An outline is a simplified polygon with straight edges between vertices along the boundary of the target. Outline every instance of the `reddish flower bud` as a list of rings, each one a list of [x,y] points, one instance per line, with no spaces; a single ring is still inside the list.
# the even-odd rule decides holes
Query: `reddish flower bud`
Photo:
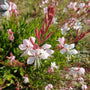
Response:
[[[49,23],[50,25],[52,21],[54,16],[55,16],[55,7],[53,6],[49,6],[48,9],[48,17]]]
[[[43,43],[45,41],[51,36],[52,32],[51,32],[44,38]]]

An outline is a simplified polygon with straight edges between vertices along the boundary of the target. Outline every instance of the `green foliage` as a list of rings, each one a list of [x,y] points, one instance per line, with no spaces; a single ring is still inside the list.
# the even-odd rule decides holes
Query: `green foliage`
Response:
[[[42,13],[42,11],[40,11],[39,4],[39,0],[36,0],[37,3],[33,4],[34,2],[34,0],[30,0],[29,4],[30,4],[29,8],[32,10],[29,12],[24,16],[17,18],[13,16],[9,20],[3,19],[2,25],[4,29],[0,30],[0,86],[7,90],[11,90],[7,88],[15,89],[13,88],[15,87],[16,89],[16,84],[14,87],[13,83],[15,83],[19,82],[20,84],[20,88],[24,88],[25,85],[27,89],[24,90],[30,90],[34,88],[36,89],[43,90],[46,85],[50,83],[57,86],[61,80],[62,84],[61,82],[60,86],[64,84],[65,84],[65,78],[62,78],[63,74],[62,69],[63,71],[65,67],[70,67],[74,64],[75,67],[77,64],[77,63],[81,62],[82,59],[81,54],[74,56],[69,57],[69,59],[65,57],[68,55],[64,54],[60,54],[60,49],[59,51],[55,51],[53,55],[46,60],[41,60],[41,65],[39,68],[35,68],[34,65],[28,65],[26,64],[27,60],[27,56],[23,57],[20,57],[22,53],[18,46],[22,43],[24,39],[29,39],[30,36],[34,36],[35,38],[35,29],[37,26],[38,30],[42,27],[44,19]],[[58,40],[59,37],[63,37],[63,35],[61,33],[60,28],[61,26],[53,24],[52,24],[49,29],[47,33],[52,32],[52,34],[50,38],[49,38],[42,44],[41,45],[45,44],[44,43],[51,44],[52,47],[50,48],[54,51],[59,43],[55,40]],[[7,58],[6,60],[6,56],[10,56],[10,52],[12,52],[14,56],[15,56],[17,61],[19,61],[22,66],[12,66],[11,67],[10,62]],[[65,18],[70,14],[68,13],[64,14],[63,12],[58,13],[57,11],[56,14],[57,18],[58,16],[58,21],[60,25],[64,22]],[[47,72],[50,67],[51,63],[52,62],[56,62],[56,65],[59,66],[59,70],[56,70],[55,68],[55,72],[53,72],[50,74]],[[65,35],[66,41],[67,43],[71,43],[69,41],[69,35],[72,34],[72,39],[76,38],[76,34],[75,36],[76,31],[72,31],[73,30],[69,31],[67,35]],[[9,35],[7,34],[7,30],[10,29],[14,32],[14,40],[12,43],[9,39]],[[29,82],[30,80],[29,84],[24,84],[23,81],[22,77],[26,75],[27,74],[28,74]],[[82,45],[88,46],[86,42],[86,44],[81,41],[79,46],[79,42],[76,46],[77,49],[80,50],[81,50],[83,46]],[[59,10],[62,10],[64,5],[65,7],[67,3],[67,0],[63,0],[65,1],[60,5],[59,6],[56,10],[59,8]],[[37,12],[34,16],[33,14],[36,9],[37,9]],[[89,66],[88,64],[86,67]],[[36,42],[37,44],[37,39]]]

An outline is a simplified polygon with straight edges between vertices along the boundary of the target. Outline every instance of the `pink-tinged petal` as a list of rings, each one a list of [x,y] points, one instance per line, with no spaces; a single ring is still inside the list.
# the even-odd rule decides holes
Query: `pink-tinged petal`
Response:
[[[82,88],[81,86],[82,90],[87,90],[87,86],[83,84],[82,83]]]
[[[33,64],[35,60],[35,57],[29,57],[27,60],[27,64]]]
[[[25,50],[27,48],[25,44],[20,44],[19,47],[20,50]]]
[[[87,20],[87,21],[90,26],[90,20]]]
[[[31,50],[27,48],[21,55],[20,57],[28,55],[34,55]]]
[[[44,49],[47,49],[51,47],[51,45],[49,44],[45,44],[41,47]]]
[[[53,86],[52,84],[48,84],[45,88],[45,90],[50,90],[54,87]]]
[[[14,39],[14,38],[13,34],[9,36],[9,40],[13,41]]]
[[[29,47],[32,47],[33,46],[29,40],[28,39],[24,39],[23,41],[23,45],[24,44]]]
[[[60,41],[59,42],[61,45],[62,47],[64,45],[65,41],[64,37],[60,38],[56,41]]]
[[[10,3],[11,9],[15,9],[13,10],[17,9],[17,5],[15,3],[11,2]]]
[[[60,53],[63,54],[67,51],[65,49],[61,49]]]
[[[48,13],[48,7],[46,7],[44,8],[43,9],[44,14]]]
[[[79,76],[80,75],[84,75],[85,71],[85,69],[81,67],[78,71]]]
[[[51,55],[52,53],[53,55],[54,51],[50,49],[47,49],[46,52]]]

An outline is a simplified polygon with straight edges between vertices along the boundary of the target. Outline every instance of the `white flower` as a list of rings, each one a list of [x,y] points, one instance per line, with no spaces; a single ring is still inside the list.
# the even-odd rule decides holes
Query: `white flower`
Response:
[[[58,38],[57,42],[58,40],[60,44],[57,46],[62,47],[63,47],[65,43],[65,38],[63,36],[62,38]]]
[[[54,68],[58,69],[60,67],[56,66],[56,63],[54,62],[52,63],[51,61],[51,68],[52,72],[54,72]]]
[[[85,71],[85,69],[81,67],[80,69],[79,67],[78,74],[80,75],[84,75]]]
[[[26,84],[30,82],[29,81],[28,77],[21,77],[24,79],[23,82],[24,83]]]
[[[77,8],[76,5],[77,7],[77,2],[70,2],[70,4],[66,7],[71,8],[73,8],[76,12]]]
[[[76,22],[74,26],[72,27],[77,30],[82,28],[81,23],[82,22]]]
[[[61,26],[61,33],[64,34],[71,29],[67,26],[68,24],[69,23],[65,23],[63,26],[62,28]]]
[[[57,21],[57,18],[54,17],[52,22],[55,24],[57,24],[59,23],[55,21]]]
[[[80,81],[81,84],[85,83],[84,82],[84,80],[81,76],[80,78],[79,76],[78,81]]]
[[[53,86],[52,84],[48,84],[45,88],[45,90],[50,90],[54,87]]]
[[[83,9],[85,7],[85,3],[80,3],[79,6],[79,8]]]
[[[46,7],[44,8],[43,9],[44,14],[48,13],[48,7]]]
[[[87,86],[83,84],[82,83],[82,88],[81,86],[82,90],[86,90],[87,88]]]
[[[45,0],[45,3],[48,3],[48,0]]]
[[[27,64],[33,64],[33,62],[35,67],[38,62],[38,68],[40,65],[40,59],[47,59],[50,55],[54,53],[54,51],[50,49],[48,49],[52,46],[49,44],[44,44],[42,47],[34,50],[30,51],[32,55],[33,56],[30,56],[27,60]],[[42,48],[42,49],[41,50],[41,48]]]
[[[9,18],[11,16],[13,11],[14,11],[17,16],[18,11],[15,9],[17,9],[17,5],[15,3],[11,2],[9,4],[5,1],[7,0],[4,0],[4,4],[2,5],[0,5],[0,6],[3,10],[7,10],[1,15],[6,17]]]
[[[90,7],[90,1],[88,4],[88,7]]]
[[[82,68],[78,67],[72,67],[70,73],[73,73],[79,75],[79,76],[84,75],[85,71],[85,69],[81,67]]]
[[[25,56],[25,55],[32,55],[33,54],[32,52],[34,51],[32,50],[33,49],[33,44],[35,42],[35,38],[34,37],[30,37],[29,40],[28,39],[25,39],[23,40],[23,44],[20,44],[19,47],[20,50],[25,51],[23,53],[21,56]],[[31,41],[31,39],[33,40]],[[33,42],[33,43],[32,42]]]
[[[77,50],[73,49],[75,46],[75,44],[73,44],[67,45],[69,44],[64,44],[64,49],[61,49],[61,54],[63,54],[67,52],[69,54],[74,55],[72,54],[77,54],[78,53]]]

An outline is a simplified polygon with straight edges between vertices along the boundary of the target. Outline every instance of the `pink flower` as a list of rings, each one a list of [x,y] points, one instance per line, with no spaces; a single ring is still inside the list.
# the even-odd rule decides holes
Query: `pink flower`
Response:
[[[15,3],[11,2],[9,3],[12,9],[15,10],[17,9],[17,5]]]
[[[15,9],[17,9],[17,7],[15,3],[10,2],[10,4],[11,10],[9,12],[11,17],[13,12],[14,13],[16,17],[18,13],[19,12]]]
[[[7,32],[7,33],[11,35],[11,34],[15,33],[10,30],[12,29],[8,29]]]
[[[13,33],[15,33],[10,30],[12,29],[8,29],[7,32],[9,35],[9,40],[11,41],[15,40],[14,39]]]
[[[14,38],[13,34],[9,36],[9,41],[10,39],[13,43]]]
[[[87,86],[83,84],[82,83],[82,88],[81,86],[82,90],[86,90],[87,88]]]
[[[13,65],[15,65],[13,63],[17,62],[15,59],[15,57],[12,53],[11,51],[10,56],[10,57],[7,56],[6,58],[10,60],[10,64]]]
[[[56,66],[56,63],[54,62],[52,63],[51,61],[51,67],[48,71],[48,73],[54,72],[54,68],[58,69],[60,67]]]
[[[59,41],[60,44],[57,46],[62,47],[63,47],[63,46],[65,43],[65,38],[63,37],[61,38],[60,38],[56,41]]]
[[[80,69],[79,67],[79,72],[78,70],[79,75],[84,75],[85,71],[85,69],[81,67]]]
[[[87,20],[87,21],[90,26],[90,20]]]
[[[50,90],[54,87],[53,86],[52,84],[48,84],[45,88],[45,90]]]

